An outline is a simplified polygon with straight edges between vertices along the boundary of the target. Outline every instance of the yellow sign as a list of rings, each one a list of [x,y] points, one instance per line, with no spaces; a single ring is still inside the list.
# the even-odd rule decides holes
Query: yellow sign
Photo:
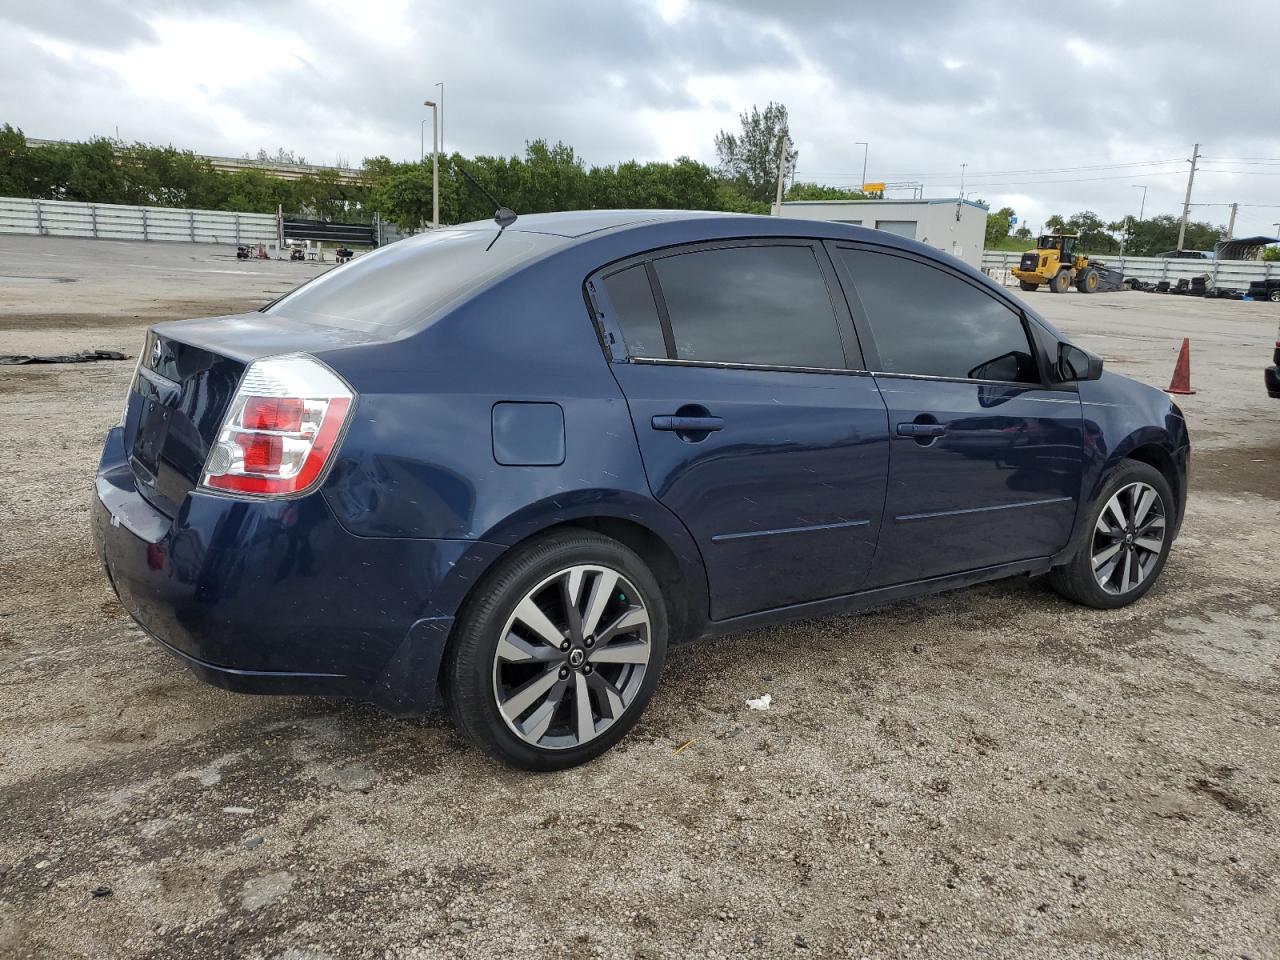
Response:
[[[884,182],[873,182],[871,183],[864,183],[862,187],[862,192],[867,193],[883,193],[885,189],[886,185]]]

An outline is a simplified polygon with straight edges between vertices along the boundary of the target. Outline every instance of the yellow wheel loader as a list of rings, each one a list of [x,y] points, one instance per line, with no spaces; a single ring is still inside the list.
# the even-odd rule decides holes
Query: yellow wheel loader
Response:
[[[1078,234],[1050,234],[1038,237],[1036,249],[1022,254],[1019,266],[1011,271],[1018,280],[1022,291],[1033,291],[1045,283],[1053,293],[1065,293],[1073,285],[1082,293],[1119,289],[1123,280],[1123,275],[1100,264],[1077,252]]]

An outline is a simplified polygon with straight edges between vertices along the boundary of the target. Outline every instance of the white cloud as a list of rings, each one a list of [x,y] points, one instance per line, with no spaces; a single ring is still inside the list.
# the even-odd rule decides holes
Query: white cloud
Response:
[[[711,162],[715,131],[736,125],[738,113],[776,99],[789,107],[803,178],[852,185],[860,181],[864,141],[870,141],[868,178],[920,180],[929,196],[955,195],[961,163],[967,163],[966,191],[1034,222],[1087,208],[1114,219],[1136,206],[1134,183],[1148,183],[1147,213],[1179,211],[1186,164],[1139,165],[1135,162],[1186,157],[1197,140],[1208,157],[1280,157],[1280,133],[1265,125],[1266,105],[1280,101],[1273,37],[1257,25],[1275,21],[1275,0],[1247,0],[1219,5],[1190,31],[1160,0],[1077,0],[1072,21],[1105,23],[1107,28],[1079,37],[1056,18],[1009,17],[1007,5],[984,0],[914,0],[896,5],[891,16],[840,0],[781,5],[763,0],[673,0],[513,4],[491,0],[393,0],[338,6],[180,0],[44,0],[37,4],[0,3],[0,117],[34,136],[76,138],[107,134],[230,155],[284,146],[319,163],[382,154],[404,160],[418,155],[422,102],[446,81],[446,146],[468,153],[519,152],[528,138],[563,139],[593,164],[690,156]],[[1197,202],[1277,203],[1280,167],[1206,162],[1195,189]],[[1243,206],[1236,232],[1271,232],[1276,210]],[[1196,215],[1225,223],[1226,207],[1197,207]],[[1047,98],[1044,77],[1071,96]]]

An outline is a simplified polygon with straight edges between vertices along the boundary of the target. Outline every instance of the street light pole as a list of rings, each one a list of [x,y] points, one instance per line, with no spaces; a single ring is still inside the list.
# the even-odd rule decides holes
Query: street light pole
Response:
[[[439,103],[439,144],[440,152],[445,152],[444,126],[445,120],[444,82],[439,82],[435,84],[440,90],[438,101]]]
[[[1131,185],[1132,188],[1143,190],[1142,200],[1140,202],[1140,210],[1137,222],[1141,223],[1144,214],[1147,191],[1147,185]],[[1125,245],[1128,238],[1132,234],[1132,229],[1125,232],[1121,239],[1121,246],[1120,255],[1123,259]]]
[[[427,122],[427,118],[423,118],[420,124],[420,163],[425,159],[425,144],[424,139],[425,123]]]
[[[1134,188],[1142,189],[1143,193],[1141,204],[1140,202],[1139,222],[1141,222],[1143,218],[1148,186],[1146,185],[1130,185]]]
[[[862,179],[860,188],[860,192],[865,193],[865,189],[867,168],[867,162],[869,150],[869,142],[858,141],[854,144],[864,146],[864,160],[862,168]]]
[[[436,229],[439,225],[438,167],[439,149],[439,136],[438,109],[436,103],[428,100],[423,103],[432,109],[433,137],[432,199],[433,203],[432,229]]]

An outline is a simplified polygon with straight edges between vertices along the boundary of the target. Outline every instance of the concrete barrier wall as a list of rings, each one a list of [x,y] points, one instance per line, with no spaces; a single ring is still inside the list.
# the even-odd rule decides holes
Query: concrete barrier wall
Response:
[[[1176,259],[1151,257],[1124,257],[1103,255],[1093,258],[1109,267],[1120,269],[1125,275],[1150,282],[1165,280],[1174,283],[1181,278],[1208,275],[1215,286],[1246,289],[1251,281],[1274,278],[1280,279],[1280,262]],[[1021,254],[1017,252],[985,251],[982,258],[982,268],[1000,270],[1017,267]]]
[[[0,198],[0,234],[25,234],[110,239],[235,244],[274,243],[277,238],[277,224],[275,215],[217,211],[7,198]]]

